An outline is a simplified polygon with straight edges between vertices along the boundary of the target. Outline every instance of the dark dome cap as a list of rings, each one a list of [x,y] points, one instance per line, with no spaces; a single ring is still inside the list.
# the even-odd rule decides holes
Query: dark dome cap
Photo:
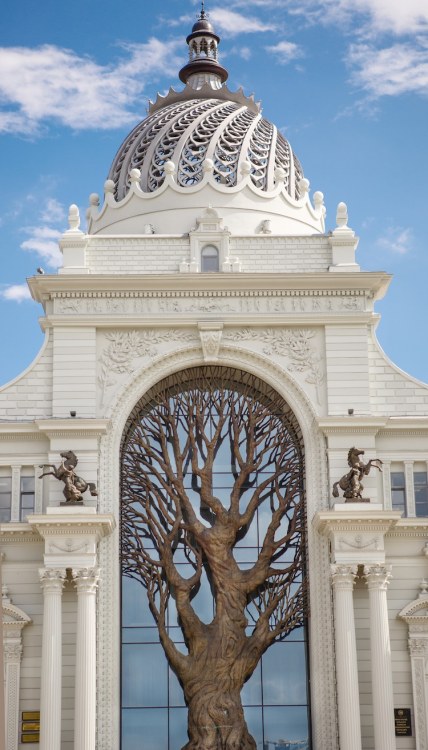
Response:
[[[192,28],[192,33],[199,31],[207,31],[213,33],[214,29],[212,25],[208,19],[206,18],[199,18],[195,23]]]

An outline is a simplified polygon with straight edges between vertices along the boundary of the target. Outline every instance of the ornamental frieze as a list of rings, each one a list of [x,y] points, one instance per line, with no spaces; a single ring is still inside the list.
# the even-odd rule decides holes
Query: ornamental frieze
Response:
[[[215,315],[222,314],[262,313],[267,314],[293,314],[305,313],[342,314],[368,311],[370,306],[368,297],[361,293],[351,294],[339,291],[319,292],[297,290],[258,292],[232,291],[228,292],[179,292],[151,293],[131,292],[125,293],[59,294],[54,299],[54,315],[86,315],[161,315],[202,313]]]

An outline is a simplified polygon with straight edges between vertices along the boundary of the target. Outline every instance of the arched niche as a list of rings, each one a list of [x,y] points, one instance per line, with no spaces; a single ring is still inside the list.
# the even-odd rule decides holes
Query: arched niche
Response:
[[[428,716],[427,712],[428,700],[428,584],[424,579],[420,586],[421,591],[418,597],[403,608],[398,616],[407,623],[409,631],[409,638],[408,642],[411,662],[412,682],[414,710],[414,721],[416,736],[416,744],[417,750],[428,750]]]
[[[316,512],[329,507],[329,490],[327,468],[324,458],[324,439],[318,428],[315,412],[305,392],[288,371],[264,356],[229,342],[221,346],[217,360],[218,364],[242,369],[257,376],[277,391],[290,406],[299,424],[305,448],[305,485],[308,525],[308,567],[311,584],[310,658],[312,722],[314,749],[328,747],[337,750],[337,726],[334,669],[334,648],[331,612],[328,541],[314,531],[312,520]],[[98,624],[100,636],[98,643],[98,737],[101,750],[107,750],[113,745],[119,747],[120,685],[120,662],[118,646],[120,639],[120,593],[119,534],[118,530],[105,541],[99,552],[103,583],[99,590],[98,609]],[[135,372],[129,381],[110,403],[105,413],[112,425],[100,443],[100,512],[113,513],[119,521],[120,471],[120,448],[124,428],[132,410],[141,397],[164,378],[187,368],[205,364],[200,347],[186,346],[179,350],[156,358]]]
[[[13,604],[9,596],[7,587],[3,585],[2,596],[2,613],[4,660],[4,683],[6,730],[6,750],[17,750],[19,735],[19,711],[20,675],[22,652],[22,629],[31,622],[30,617],[22,610]]]

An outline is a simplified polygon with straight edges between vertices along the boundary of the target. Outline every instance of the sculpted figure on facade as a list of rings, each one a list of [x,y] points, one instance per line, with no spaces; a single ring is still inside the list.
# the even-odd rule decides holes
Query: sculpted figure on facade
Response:
[[[333,497],[339,497],[338,486],[344,491],[343,496],[347,502],[351,502],[366,501],[361,495],[364,487],[361,481],[364,476],[369,474],[372,466],[381,471],[382,461],[379,459],[371,459],[365,464],[360,458],[365,452],[352,446],[348,452],[348,464],[350,467],[350,471],[333,484]]]
[[[59,467],[52,464],[48,464],[40,465],[40,469],[49,468],[53,471],[47,471],[42,473],[39,478],[51,475],[64,483],[64,488],[63,492],[66,502],[71,504],[78,503],[83,503],[83,493],[89,489],[91,496],[98,496],[95,484],[85,480],[76,474],[75,470],[78,460],[74,452],[70,450],[59,453],[63,459]]]

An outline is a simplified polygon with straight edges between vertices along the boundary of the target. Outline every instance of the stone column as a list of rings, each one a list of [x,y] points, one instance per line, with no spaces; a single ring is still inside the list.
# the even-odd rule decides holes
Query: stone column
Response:
[[[75,703],[74,744],[75,750],[95,750],[96,724],[96,593],[99,576],[99,568],[85,568],[72,571],[77,590],[76,674],[75,679]]]
[[[369,612],[371,655],[372,692],[375,745],[376,750],[392,750],[396,747],[394,717],[394,710],[391,655],[387,603],[387,587],[391,577],[390,566],[376,564],[363,566],[369,592]]]
[[[62,591],[66,575],[66,569],[52,569],[47,568],[38,570],[44,595],[43,629],[42,648],[41,679],[40,714],[41,721],[40,730],[40,750],[60,750],[61,742],[61,708],[62,624],[61,607]]]
[[[353,590],[357,569],[357,565],[336,564],[331,566],[334,602],[337,688],[339,721],[340,750],[361,750],[361,734],[357,656],[353,602]]]

